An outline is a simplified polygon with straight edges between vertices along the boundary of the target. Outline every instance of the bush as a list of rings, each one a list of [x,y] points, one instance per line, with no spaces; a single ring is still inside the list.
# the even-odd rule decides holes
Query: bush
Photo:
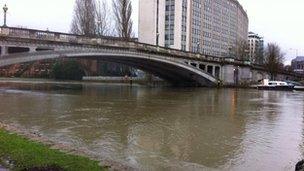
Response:
[[[67,61],[59,61],[55,62],[52,68],[52,77],[56,79],[63,80],[82,80],[82,78],[85,74],[85,73],[81,66],[78,62],[74,60],[71,60]]]

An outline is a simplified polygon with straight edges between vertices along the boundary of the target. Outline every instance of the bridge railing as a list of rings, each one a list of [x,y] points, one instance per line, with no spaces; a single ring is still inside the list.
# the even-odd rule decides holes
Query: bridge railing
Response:
[[[209,55],[199,54],[187,51],[184,51],[163,47],[131,41],[126,41],[121,38],[104,36],[99,38],[65,33],[46,31],[20,28],[12,27],[0,27],[0,36],[4,36],[9,37],[31,39],[36,40],[57,41],[55,42],[72,43],[82,44],[95,45],[107,46],[114,47],[125,48],[153,53],[157,53],[158,55],[162,55],[183,58],[199,60],[203,60],[216,62],[223,63],[236,63],[242,65],[247,65],[249,64],[243,61],[239,61],[233,58],[229,58],[217,57]]]

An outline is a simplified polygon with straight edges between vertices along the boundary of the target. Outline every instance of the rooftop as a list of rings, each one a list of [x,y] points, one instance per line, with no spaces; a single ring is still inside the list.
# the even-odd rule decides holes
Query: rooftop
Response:
[[[263,39],[264,38],[255,33],[250,31],[248,34],[248,37],[251,38]]]
[[[293,62],[297,61],[304,61],[304,56],[300,56],[296,57],[296,58],[291,61],[295,61]]]

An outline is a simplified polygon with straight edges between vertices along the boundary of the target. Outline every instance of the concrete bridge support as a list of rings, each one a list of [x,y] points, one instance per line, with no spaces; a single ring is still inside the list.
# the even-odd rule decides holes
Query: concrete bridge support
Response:
[[[256,83],[264,79],[270,79],[270,76],[267,72],[263,71],[255,70],[250,71],[252,72],[252,82],[255,83]]]
[[[229,86],[237,85],[250,84],[252,80],[252,76],[251,69],[250,67],[246,67],[231,65],[226,65],[222,66],[222,77],[221,79],[223,84]]]
[[[241,67],[237,67],[237,68],[239,71],[238,79],[240,80],[238,84],[243,85],[249,85],[252,81],[252,75],[251,68],[247,66],[243,67],[242,65]]]
[[[238,81],[237,73],[236,68],[238,68],[233,65],[225,65],[223,66],[222,67],[222,77],[221,81],[222,79],[222,84],[227,85],[235,85]]]
[[[5,46],[1,46],[1,56],[6,55],[8,52],[8,48]]]

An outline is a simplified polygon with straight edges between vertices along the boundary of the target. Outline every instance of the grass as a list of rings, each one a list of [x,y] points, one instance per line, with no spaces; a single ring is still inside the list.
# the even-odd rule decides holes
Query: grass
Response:
[[[49,147],[40,143],[34,142],[15,134],[12,134],[0,128],[0,161],[3,165],[3,160],[8,160],[12,162],[13,166],[12,170],[29,170],[32,168],[38,168],[53,167],[68,171],[95,171],[106,170],[98,165],[99,161],[93,161],[85,157],[67,154],[64,153],[57,150],[50,149]]]

